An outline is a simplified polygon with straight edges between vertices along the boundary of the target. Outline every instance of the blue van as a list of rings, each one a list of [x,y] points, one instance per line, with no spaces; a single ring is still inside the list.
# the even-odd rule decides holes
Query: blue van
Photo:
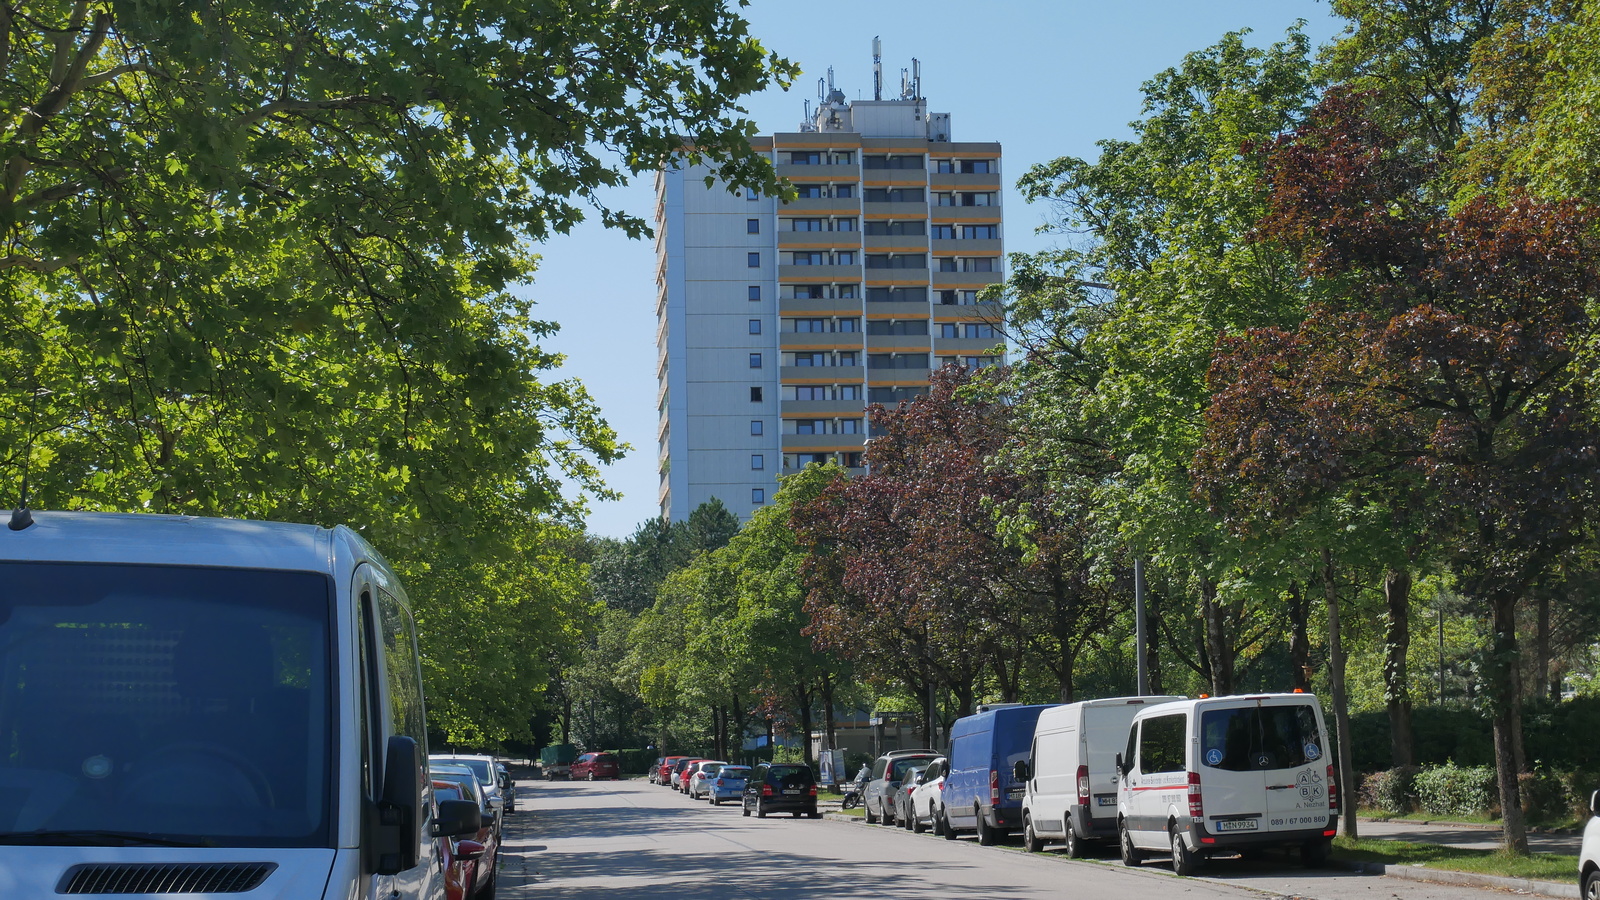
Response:
[[[952,725],[949,769],[943,786],[947,827],[953,831],[975,831],[980,844],[991,845],[1003,836],[1022,827],[1022,805],[1025,783],[1014,778],[1015,763],[1028,758],[1036,723],[1042,711],[1051,705],[992,704],[980,706],[976,714],[959,719]]]

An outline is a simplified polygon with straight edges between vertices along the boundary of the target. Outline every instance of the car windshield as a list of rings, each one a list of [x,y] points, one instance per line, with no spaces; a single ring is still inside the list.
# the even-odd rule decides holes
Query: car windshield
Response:
[[[0,840],[42,839],[46,833],[137,833],[150,842],[174,841],[219,846],[333,846],[328,799],[331,791],[330,580],[317,573],[189,567],[0,562],[0,795]]]
[[[430,773],[433,779],[452,782],[460,787],[464,797],[480,803],[475,776],[468,773],[443,772],[435,770]]]
[[[480,759],[446,757],[451,764],[463,766],[471,770],[478,780],[486,785],[491,785],[496,783],[495,779],[491,773],[489,760]]]
[[[914,768],[926,765],[928,759],[924,758],[909,757],[896,760],[893,763],[889,780],[894,781],[905,781],[907,772]]]

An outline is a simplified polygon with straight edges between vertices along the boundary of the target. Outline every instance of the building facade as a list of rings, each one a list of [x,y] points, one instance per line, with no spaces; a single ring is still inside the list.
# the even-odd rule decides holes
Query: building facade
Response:
[[[833,461],[859,471],[868,428],[865,409],[871,403],[894,404],[924,391],[932,370],[950,362],[976,367],[1000,363],[999,305],[978,302],[979,290],[1003,279],[1000,144],[951,141],[949,114],[930,114],[916,81],[909,81],[899,99],[850,102],[832,87],[798,132],[772,134],[753,143],[799,191],[790,203],[705,181],[710,170],[693,165],[657,173],[657,256],[659,501],[662,515],[679,522],[704,501],[717,497],[743,521],[773,497],[779,476],[812,462]]]

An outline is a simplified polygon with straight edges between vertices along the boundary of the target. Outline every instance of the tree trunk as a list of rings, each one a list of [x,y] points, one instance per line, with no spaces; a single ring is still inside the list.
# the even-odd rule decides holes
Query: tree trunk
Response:
[[[1312,671],[1309,632],[1310,603],[1299,582],[1292,580],[1288,592],[1288,613],[1291,628],[1290,647],[1291,688],[1310,692]]]
[[[1489,681],[1488,687],[1493,705],[1493,732],[1496,760],[1496,773],[1501,805],[1503,849],[1514,855],[1527,856],[1529,849],[1521,805],[1517,751],[1520,724],[1519,653],[1515,627],[1515,597],[1501,591],[1491,599],[1492,621],[1494,632],[1488,669]]]
[[[1059,694],[1059,702],[1064,704],[1074,702],[1073,682],[1075,673],[1075,664],[1076,650],[1067,640],[1062,640],[1060,644],[1058,680]]]
[[[1152,695],[1163,695],[1161,672],[1159,664],[1159,641],[1153,637],[1162,632],[1160,609],[1160,604],[1154,591],[1150,590],[1147,583],[1145,599],[1147,645],[1145,658],[1149,689]]]
[[[811,739],[813,716],[812,703],[813,697],[811,691],[796,691],[800,717],[800,728],[804,761],[810,766],[814,766],[816,761],[812,749]]]
[[[838,749],[836,722],[834,714],[836,708],[835,699],[835,686],[831,672],[824,671],[821,677],[821,688],[823,707],[824,723],[823,727],[825,732],[828,749]]]
[[[1328,617],[1330,699],[1334,708],[1337,734],[1340,795],[1340,807],[1343,834],[1350,839],[1358,839],[1358,821],[1357,816],[1358,798],[1345,678],[1345,653],[1342,643],[1340,600],[1335,580],[1331,551],[1325,547],[1322,552],[1323,569],[1322,576]]]
[[[1410,570],[1386,571],[1383,587],[1387,610],[1386,655],[1384,669],[1386,707],[1390,729],[1391,760],[1393,767],[1412,766],[1415,760],[1407,657],[1409,650],[1409,607],[1412,579]]]
[[[1229,645],[1225,612],[1217,601],[1217,590],[1215,582],[1208,576],[1203,576],[1200,585],[1207,657],[1211,674],[1211,687],[1214,696],[1223,696],[1233,693],[1233,652]]]
[[[1553,702],[1560,701],[1559,679],[1552,677],[1550,609],[1549,592],[1541,590],[1538,596],[1537,607],[1536,661],[1534,670],[1537,675],[1536,684],[1541,692]]]

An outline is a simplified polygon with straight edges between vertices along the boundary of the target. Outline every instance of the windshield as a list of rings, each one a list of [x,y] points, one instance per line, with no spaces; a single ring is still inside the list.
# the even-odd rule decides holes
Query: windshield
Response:
[[[496,779],[491,775],[489,761],[482,759],[460,758],[446,758],[452,764],[466,767],[471,770],[478,780],[486,785],[496,785]]]
[[[50,834],[94,832],[220,846],[330,846],[330,582],[324,574],[182,567],[0,562],[0,842],[45,841]]]

